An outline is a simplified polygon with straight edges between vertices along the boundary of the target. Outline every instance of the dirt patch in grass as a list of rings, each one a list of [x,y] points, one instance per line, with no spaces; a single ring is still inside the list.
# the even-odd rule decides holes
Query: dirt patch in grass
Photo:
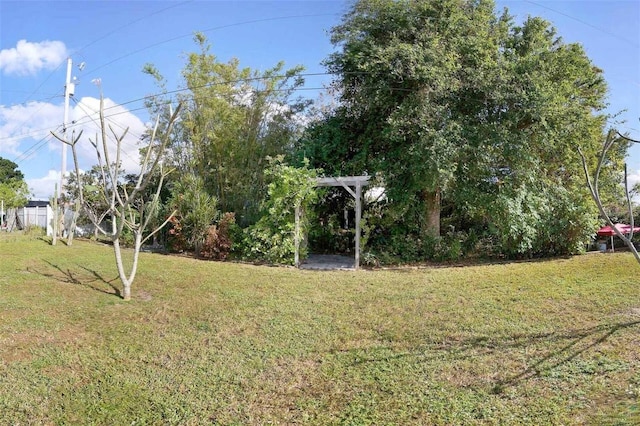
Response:
[[[43,331],[31,332],[27,333],[23,332],[4,332],[1,340],[0,338],[0,360],[8,364],[14,362],[21,362],[28,361],[38,356],[38,351],[45,347],[56,347],[61,348],[67,346],[78,346],[86,339],[86,335],[83,329],[78,327],[66,327],[53,332]]]

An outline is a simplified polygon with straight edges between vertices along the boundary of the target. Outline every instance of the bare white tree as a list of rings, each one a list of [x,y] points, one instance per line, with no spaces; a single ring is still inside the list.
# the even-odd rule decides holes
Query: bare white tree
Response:
[[[630,222],[630,232],[628,236],[621,232],[615,225],[604,208],[600,195],[598,184],[601,172],[609,151],[618,140],[615,135],[630,142],[640,143],[640,141],[636,141],[625,136],[614,130],[608,131],[608,133],[601,152],[599,156],[597,165],[593,179],[588,170],[587,161],[582,150],[578,146],[578,151],[581,157],[582,163],[587,185],[601,215],[619,238],[621,238],[633,254],[636,260],[640,263],[640,256],[632,241],[634,224],[633,207],[628,186],[627,167],[625,162],[624,171],[624,181],[626,200]]]
[[[157,135],[159,119],[157,119],[148,144],[144,152],[144,158],[141,165],[141,171],[133,188],[126,186],[122,180],[121,157],[123,144],[128,128],[120,134],[116,133],[111,125],[106,125],[104,113],[104,99],[101,93],[99,113],[100,135],[96,135],[96,141],[89,139],[95,150],[101,177],[100,190],[108,207],[106,211],[99,214],[90,208],[84,208],[91,222],[112,241],[118,273],[123,286],[122,299],[131,300],[131,287],[136,275],[140,250],[143,244],[166,225],[175,212],[154,229],[147,233],[147,228],[158,207],[160,193],[165,179],[168,173],[163,168],[162,159],[170,139],[171,130],[178,116],[181,104],[170,115],[168,125],[162,135]],[[121,240],[125,229],[129,230],[134,237],[132,260],[129,271],[125,270],[122,253]],[[80,177],[80,171],[76,146],[82,135],[81,131],[77,137],[73,135],[70,142],[52,133],[54,137],[71,147],[76,176]],[[80,206],[86,207],[83,184],[77,179]],[[115,159],[110,152],[107,127],[115,141]],[[158,177],[157,185],[152,195],[146,196],[154,177]],[[104,229],[102,221],[103,217],[110,217],[111,229]]]

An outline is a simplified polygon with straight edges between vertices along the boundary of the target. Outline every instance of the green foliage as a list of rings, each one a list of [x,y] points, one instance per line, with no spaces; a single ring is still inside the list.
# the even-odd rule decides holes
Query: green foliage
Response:
[[[79,225],[87,225],[92,223],[90,216],[92,216],[99,222],[100,217],[104,215],[109,209],[109,203],[106,193],[106,186],[102,180],[102,173],[99,165],[94,165],[90,170],[84,173],[80,174],[80,183],[82,186],[84,203],[75,222]],[[79,199],[78,184],[78,178],[74,172],[70,172],[63,189],[61,198],[66,201],[70,201]]]
[[[207,231],[218,214],[217,203],[217,199],[211,196],[206,192],[202,178],[191,174],[187,174],[180,177],[171,190],[172,195],[169,204],[176,209],[181,235],[185,240],[189,248],[194,248],[198,251],[206,237]]]
[[[296,205],[303,212],[300,222],[300,230],[299,237],[301,242],[309,229],[311,206],[319,198],[315,185],[316,170],[305,167],[297,168],[284,163],[282,156],[270,160],[270,167],[265,170],[265,175],[270,181],[267,188],[267,197],[263,204],[263,213],[261,218],[253,225],[246,229],[245,254],[248,258],[262,260],[274,263],[293,264],[295,251],[295,215]],[[300,245],[300,259],[306,257],[306,246]]]
[[[316,218],[311,224],[308,235],[310,245],[315,253],[341,253],[345,254],[353,252],[355,234],[354,230],[355,214],[355,203],[353,197],[341,187],[330,187],[323,190],[321,196],[313,207]],[[366,216],[362,216],[361,225],[362,232],[361,245],[363,251],[366,245],[367,225]]]
[[[245,226],[256,221],[266,186],[263,172],[267,165],[266,157],[288,153],[301,128],[300,113],[304,111],[309,102],[292,98],[295,91],[304,83],[299,73],[304,69],[300,66],[289,69],[281,62],[263,72],[240,66],[240,61],[235,58],[223,63],[211,52],[211,47],[203,34],[197,33],[194,38],[199,50],[188,54],[182,73],[185,89],[178,97],[185,103],[181,118],[172,134],[171,154],[166,161],[181,173],[191,173],[201,177],[207,193],[217,198],[221,211],[234,212],[239,223]],[[170,98],[166,95],[165,80],[153,65],[146,65],[144,71],[156,80],[164,94],[148,102],[147,107],[152,111],[161,111],[163,104]]]
[[[24,180],[24,176],[22,172],[18,169],[18,165],[14,162],[4,158],[0,157],[0,183],[5,183],[11,180]]]
[[[21,207],[27,204],[30,193],[29,189],[25,181],[21,180],[11,180],[7,182],[0,182],[0,199],[4,201],[5,208],[14,207]]]
[[[427,236],[441,236],[440,224],[493,241],[493,254],[520,257],[574,253],[582,250],[594,230],[598,212],[589,202],[576,146],[580,146],[590,158],[599,152],[606,119],[604,112],[607,87],[601,70],[595,67],[579,44],[564,44],[549,22],[532,16],[517,26],[507,12],[496,16],[493,1],[462,2],[457,0],[412,1],[408,0],[362,0],[355,2],[340,24],[332,30],[332,40],[340,49],[325,61],[329,70],[337,75],[335,85],[341,97],[339,106],[310,126],[298,145],[299,154],[308,156],[313,167],[323,166],[334,175],[368,172],[379,177],[389,200],[379,218],[372,224],[373,252],[393,252],[404,234],[408,241],[415,241],[403,256],[420,260]],[[629,144],[620,144],[606,168],[603,185],[613,189],[611,203],[619,201],[620,163]]]
[[[23,231],[24,235],[34,238],[40,239],[46,235],[46,229],[40,226],[34,225],[28,225]]]
[[[20,207],[25,206],[28,201],[30,193],[28,186],[24,180],[24,177],[22,173],[18,168],[17,164],[9,160],[0,157],[0,198],[4,203],[4,208]]]

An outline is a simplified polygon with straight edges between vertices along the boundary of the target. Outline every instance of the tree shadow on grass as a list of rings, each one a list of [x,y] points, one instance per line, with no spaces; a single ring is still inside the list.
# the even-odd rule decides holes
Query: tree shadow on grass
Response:
[[[79,285],[105,294],[114,295],[121,298],[121,294],[120,290],[113,282],[117,280],[117,276],[109,281],[96,271],[83,266],[77,265],[82,269],[89,273],[93,278],[87,278],[86,274],[80,274],[67,268],[66,270],[57,265],[45,260],[48,265],[57,270],[61,274],[55,273],[48,273],[35,270],[33,271],[45,277],[55,279],[58,281],[75,285]],[[107,285],[111,289],[106,289],[98,285],[99,282]]]
[[[501,394],[505,388],[539,376],[570,362],[583,353],[603,343],[619,331],[640,325],[640,320],[621,322],[610,324],[601,324],[596,326],[563,333],[548,333],[537,335],[525,336],[524,341],[516,345],[505,345],[509,346],[526,346],[542,339],[550,343],[567,341],[558,348],[529,365],[521,372],[496,381],[492,389],[493,394]]]
[[[418,357],[423,361],[443,359],[441,352],[445,351],[447,360],[456,361],[466,360],[481,356],[505,355],[508,351],[528,348],[549,349],[547,354],[528,364],[525,369],[517,373],[504,375],[491,383],[490,393],[500,394],[507,388],[537,377],[542,376],[557,368],[569,363],[583,353],[600,345],[617,333],[625,329],[640,326],[640,320],[623,322],[608,323],[586,328],[559,332],[516,334],[501,337],[487,336],[477,336],[465,339],[442,340],[429,342],[417,351],[411,351],[398,354],[388,354],[394,350],[388,347],[380,348],[388,355],[377,357],[358,356],[353,365],[371,362],[382,362],[409,357]]]

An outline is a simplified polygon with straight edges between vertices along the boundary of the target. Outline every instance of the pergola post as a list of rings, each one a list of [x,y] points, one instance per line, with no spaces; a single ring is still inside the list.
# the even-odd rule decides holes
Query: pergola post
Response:
[[[300,229],[301,209],[300,205],[295,205],[295,220],[294,239],[295,247],[294,260],[295,266],[297,269],[300,265],[300,258],[299,254],[300,248]]]
[[[355,200],[356,204],[355,219],[355,270],[359,269],[360,257],[361,222],[361,217],[362,209],[361,205],[362,199],[362,184],[358,181],[356,184],[356,195]]]

